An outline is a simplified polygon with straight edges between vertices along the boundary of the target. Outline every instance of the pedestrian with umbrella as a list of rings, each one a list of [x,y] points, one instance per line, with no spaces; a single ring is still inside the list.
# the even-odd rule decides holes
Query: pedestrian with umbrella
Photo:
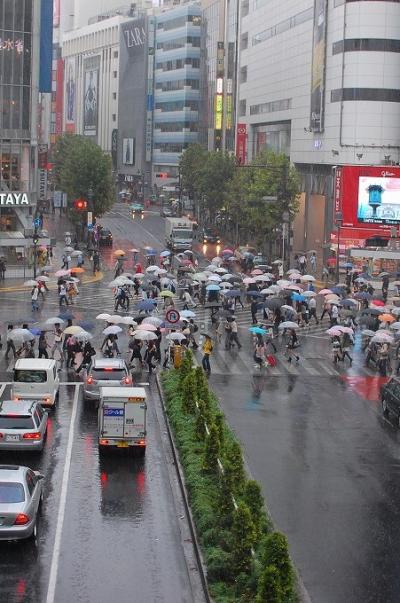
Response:
[[[251,313],[252,324],[255,325],[256,325],[258,321],[257,318],[258,304],[257,299],[253,297],[251,303],[250,309]]]
[[[31,297],[32,311],[39,311],[38,299],[39,293],[39,288],[37,284],[36,282],[31,292]]]
[[[203,355],[202,362],[202,366],[208,377],[211,372],[210,360],[210,356],[213,350],[212,338],[208,334],[204,333],[202,334],[205,338],[202,347]]]
[[[89,340],[88,339],[85,343],[82,353],[82,361],[80,365],[75,370],[76,374],[79,374],[82,369],[82,368],[90,366],[89,365],[92,357],[96,355],[96,351],[92,345],[91,344]]]
[[[144,357],[144,361],[146,362],[148,366],[148,370],[149,374],[153,374],[152,373],[155,367],[156,369],[156,363],[155,365],[157,354],[157,350],[154,341],[148,341]]]
[[[266,352],[265,345],[261,335],[257,334],[254,350],[253,358],[256,364],[253,366],[256,368],[261,369],[264,364],[265,366]]]
[[[64,359],[63,346],[63,332],[61,328],[61,325],[57,323],[55,326],[54,339],[54,343],[51,349],[51,356],[54,360],[54,355],[56,351],[57,351],[60,357],[60,362],[62,363]]]
[[[238,339],[238,326],[236,321],[236,317],[233,316],[231,319],[231,324],[230,322],[231,328],[230,347],[233,347],[234,342],[237,345],[238,349],[241,349],[242,345]]]
[[[39,336],[38,345],[38,359],[43,358],[48,359],[48,351],[47,353],[48,344],[45,331],[41,331]]]

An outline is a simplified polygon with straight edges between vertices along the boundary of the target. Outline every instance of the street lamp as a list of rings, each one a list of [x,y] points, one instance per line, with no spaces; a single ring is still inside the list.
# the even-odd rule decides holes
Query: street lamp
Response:
[[[290,238],[290,231],[289,226],[290,216],[289,211],[285,210],[282,214],[282,256],[283,266],[287,268],[286,261],[286,248],[289,252],[289,265],[290,263],[290,247],[289,242]],[[286,240],[289,244],[286,245]]]
[[[337,229],[337,243],[336,264],[336,282],[339,283],[339,267],[340,245],[340,230],[343,220],[343,216],[341,211],[337,211],[335,214],[335,222]]]

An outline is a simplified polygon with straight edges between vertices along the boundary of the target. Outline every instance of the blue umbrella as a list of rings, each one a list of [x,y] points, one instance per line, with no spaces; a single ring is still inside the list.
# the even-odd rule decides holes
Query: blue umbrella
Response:
[[[336,286],[331,289],[332,293],[336,294],[340,296],[343,295],[343,289],[340,287]]]
[[[211,284],[206,287],[207,292],[208,291],[220,291],[220,287],[218,285],[214,284]]]
[[[89,331],[95,328],[95,324],[93,322],[84,320],[78,322],[78,326],[82,327],[84,330]]]
[[[366,292],[359,292],[354,295],[354,297],[357,299],[361,299],[368,300],[372,299],[372,295]]]
[[[145,252],[145,256],[155,256],[157,253],[157,251],[153,249],[146,249]]]
[[[239,290],[232,289],[227,291],[226,290],[225,296],[228,297],[237,297],[241,295],[241,291]]]
[[[160,257],[169,257],[167,256],[171,255],[171,252],[169,250],[165,250],[160,253]]]
[[[351,269],[353,268],[353,264],[349,262],[345,262],[343,263],[339,263],[339,266],[345,268]]]
[[[251,333],[263,335],[267,334],[267,331],[259,327],[255,326],[256,327],[250,327],[249,330]]]
[[[295,301],[305,301],[305,297],[302,295],[297,293],[293,293],[292,295],[292,299]]]
[[[137,307],[138,311],[143,310],[145,311],[154,310],[154,308],[158,301],[154,300],[147,299],[140,302]]]
[[[251,290],[246,292],[246,296],[250,296],[256,298],[256,297],[260,297],[262,298],[265,296],[259,292],[254,290]]]
[[[34,336],[40,335],[41,331],[41,329],[37,328],[30,328],[29,331],[34,335],[36,335]]]
[[[360,273],[359,275],[358,273],[358,278],[364,278],[366,280],[371,280],[371,276],[367,273]]]
[[[342,300],[341,304],[343,307],[354,308],[358,305],[357,304],[356,302],[350,299],[345,299],[343,300]]]

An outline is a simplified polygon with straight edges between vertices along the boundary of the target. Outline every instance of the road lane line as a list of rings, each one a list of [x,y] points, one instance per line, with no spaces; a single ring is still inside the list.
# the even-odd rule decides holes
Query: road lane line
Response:
[[[2,396],[7,385],[7,381],[6,383],[2,383],[0,389],[0,397]]]
[[[46,599],[46,603],[54,603],[60,553],[61,549],[61,541],[63,526],[65,515],[66,504],[69,476],[71,464],[75,422],[77,413],[78,401],[80,387],[76,384],[69,430],[65,462],[62,479],[62,483],[58,513],[57,518],[57,525],[50,569],[49,581]]]

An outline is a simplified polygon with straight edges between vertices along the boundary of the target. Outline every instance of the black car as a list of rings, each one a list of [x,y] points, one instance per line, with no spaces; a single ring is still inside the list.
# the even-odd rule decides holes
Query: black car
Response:
[[[205,228],[203,232],[203,242],[204,244],[208,243],[213,244],[220,244],[220,238],[217,232],[211,228]]]
[[[113,237],[111,231],[107,228],[101,228],[99,234],[99,245],[102,246],[107,246],[112,247],[113,243]]]
[[[394,415],[400,428],[400,379],[396,377],[392,377],[386,384],[382,386],[381,391],[381,397],[382,411],[385,417],[390,413]]]

